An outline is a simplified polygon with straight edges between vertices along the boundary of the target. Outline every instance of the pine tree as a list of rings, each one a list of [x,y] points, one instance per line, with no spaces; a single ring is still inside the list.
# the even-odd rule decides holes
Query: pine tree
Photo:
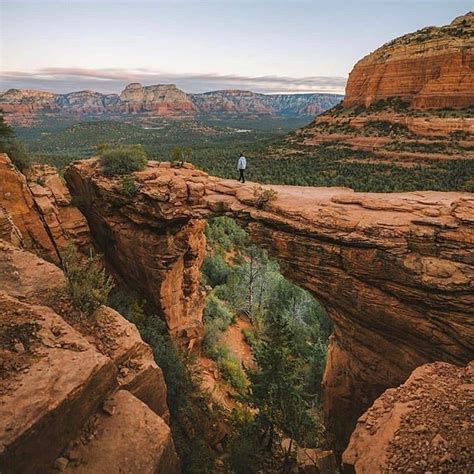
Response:
[[[284,316],[273,314],[270,318],[266,331],[261,343],[256,347],[255,358],[257,369],[249,372],[249,378],[252,383],[249,398],[250,405],[257,410],[256,422],[260,430],[260,442],[267,450],[271,451],[277,438],[284,434],[294,440],[298,440],[313,424],[312,420],[308,414],[309,405],[304,392],[304,378],[302,361],[293,352],[294,344],[292,331],[288,321]]]

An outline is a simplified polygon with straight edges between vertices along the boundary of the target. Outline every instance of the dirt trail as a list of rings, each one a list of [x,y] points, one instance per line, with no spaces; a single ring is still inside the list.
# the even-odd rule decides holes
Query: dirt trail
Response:
[[[246,318],[239,316],[234,324],[231,324],[225,332],[222,341],[228,347],[232,353],[243,366],[243,367],[248,368],[254,366],[251,348],[246,341],[242,331],[243,329],[252,330],[252,324]]]

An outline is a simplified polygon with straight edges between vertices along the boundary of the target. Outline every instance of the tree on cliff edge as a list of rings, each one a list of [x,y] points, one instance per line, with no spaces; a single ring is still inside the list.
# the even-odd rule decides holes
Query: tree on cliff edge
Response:
[[[0,153],[7,153],[14,165],[21,171],[23,171],[30,166],[31,163],[29,158],[21,143],[16,139],[15,134],[11,126],[4,121],[1,109],[0,112]]]

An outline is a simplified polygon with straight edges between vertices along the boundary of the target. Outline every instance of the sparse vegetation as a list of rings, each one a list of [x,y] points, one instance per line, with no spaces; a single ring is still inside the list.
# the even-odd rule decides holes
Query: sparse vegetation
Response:
[[[0,109],[0,153],[6,153],[9,157],[14,165],[21,171],[26,170],[31,164],[30,158],[23,146],[16,138],[14,131],[10,125],[5,122]]]
[[[70,245],[62,255],[62,264],[66,278],[66,289],[74,305],[84,313],[89,316],[102,305],[107,303],[109,294],[114,286],[112,278],[106,274],[105,270],[101,264],[99,255],[91,255],[87,257],[80,255],[72,244]]]
[[[138,186],[136,185],[135,180],[132,175],[125,175],[121,177],[120,188],[120,193],[128,197],[133,197],[136,193],[138,190]]]
[[[273,201],[277,199],[277,193],[274,189],[270,188],[262,188],[262,186],[256,185],[253,188],[253,195],[256,199],[256,204],[257,208],[261,209],[265,209],[268,204]]]
[[[136,171],[140,171],[144,169],[148,160],[147,155],[144,149],[141,145],[133,145],[129,146],[122,146],[114,148],[104,148],[100,155],[100,161],[105,173],[109,175],[125,175]]]
[[[25,323],[5,325],[1,327],[0,334],[0,346],[8,349],[12,351],[16,351],[15,345],[20,343],[25,352],[30,352],[30,350],[32,343],[40,339],[38,333],[41,327],[38,323],[33,323],[27,322]]]

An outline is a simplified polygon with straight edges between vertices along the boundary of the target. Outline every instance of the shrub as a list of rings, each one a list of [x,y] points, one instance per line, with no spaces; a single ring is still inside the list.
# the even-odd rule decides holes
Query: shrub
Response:
[[[103,150],[100,156],[100,161],[103,167],[104,172],[108,175],[122,175],[129,174],[133,172],[143,170],[146,166],[148,158],[145,151],[141,145],[134,145],[130,146],[123,146],[116,148],[107,148]]]
[[[264,209],[268,204],[269,202],[274,201],[277,197],[277,192],[273,189],[269,188],[265,189],[258,185],[253,186],[253,194],[256,199],[256,207],[260,209]]]
[[[220,358],[218,361],[218,366],[225,380],[236,389],[240,391],[245,390],[249,383],[247,378],[238,361],[232,357],[225,358]]]
[[[218,253],[211,256],[206,256],[201,269],[202,272],[206,278],[208,283],[213,287],[224,284],[230,271],[230,267],[225,261],[222,254]]]
[[[134,196],[138,189],[138,188],[132,175],[125,175],[123,176],[122,176],[120,185],[119,192],[125,196],[130,197]]]
[[[247,344],[252,348],[256,346],[257,342],[257,337],[254,330],[245,328],[243,330],[242,328],[242,333]]]
[[[99,307],[107,303],[109,294],[114,285],[111,277],[107,276],[105,270],[102,266],[98,255],[86,258],[79,255],[74,247],[70,245],[62,256],[62,262],[67,282],[66,287],[67,291],[75,306],[88,315],[90,315]]]
[[[234,320],[234,316],[222,300],[215,296],[216,295],[210,294],[206,301],[206,305],[204,311],[204,321],[212,320],[221,322],[221,330],[225,330]]]
[[[234,316],[221,300],[212,294],[207,297],[204,313],[205,333],[203,344],[205,354],[212,359],[216,360],[223,356],[220,344],[220,336],[234,320]]]
[[[3,116],[0,115],[0,152],[8,154],[9,157],[14,165],[21,171],[23,171],[31,165],[31,160],[20,142],[16,141],[14,130],[4,121]]]

